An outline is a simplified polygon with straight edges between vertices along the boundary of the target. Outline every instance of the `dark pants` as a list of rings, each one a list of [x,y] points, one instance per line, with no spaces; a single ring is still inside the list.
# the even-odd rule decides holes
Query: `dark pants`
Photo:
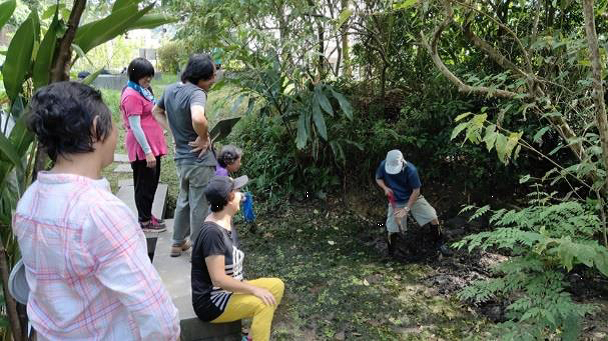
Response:
[[[148,222],[152,217],[152,207],[155,194],[159,182],[161,165],[161,156],[156,156],[156,168],[148,168],[145,160],[137,160],[131,163],[131,167],[133,171],[134,190],[135,194],[134,194],[138,215],[139,222]]]

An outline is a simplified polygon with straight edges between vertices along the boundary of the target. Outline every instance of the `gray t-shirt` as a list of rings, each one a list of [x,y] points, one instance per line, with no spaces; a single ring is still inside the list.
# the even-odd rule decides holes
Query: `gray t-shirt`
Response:
[[[200,88],[190,83],[184,84],[180,82],[167,86],[162,97],[157,104],[161,108],[165,110],[168,121],[175,143],[175,154],[174,158],[176,163],[199,164],[205,166],[215,166],[216,162],[215,158],[210,149],[199,158],[197,153],[193,153],[189,143],[195,140],[198,136],[192,125],[191,110],[191,106],[196,105],[205,106],[207,97],[205,92]]]

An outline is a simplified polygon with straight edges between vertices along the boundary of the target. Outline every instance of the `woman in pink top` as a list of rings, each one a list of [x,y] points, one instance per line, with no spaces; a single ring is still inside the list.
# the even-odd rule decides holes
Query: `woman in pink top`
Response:
[[[143,58],[136,58],[128,66],[129,81],[122,93],[120,106],[126,131],[125,143],[133,173],[135,193],[135,201],[138,213],[138,218],[143,231],[161,232],[166,230],[164,223],[152,215],[152,205],[160,177],[161,157],[167,153],[167,147],[162,128],[153,117],[152,112],[155,101],[150,85],[151,80],[154,75],[154,69],[151,63]]]

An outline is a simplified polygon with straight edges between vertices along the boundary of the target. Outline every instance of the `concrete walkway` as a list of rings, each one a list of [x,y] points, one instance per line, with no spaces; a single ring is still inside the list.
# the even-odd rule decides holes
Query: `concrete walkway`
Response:
[[[181,341],[241,341],[241,321],[222,324],[212,324],[202,321],[196,317],[192,307],[190,275],[191,271],[191,249],[185,252],[179,257],[170,257],[173,229],[173,219],[168,219],[164,221],[167,226],[167,231],[158,233],[146,233],[149,253],[153,259],[153,264],[170,294],[174,304],[178,308],[182,332]],[[137,214],[134,198],[134,188],[132,179],[118,180],[118,191],[116,195],[131,208],[135,215]],[[168,185],[160,183],[156,192],[152,210],[153,215],[159,218],[164,217]],[[118,166],[130,169],[126,155],[115,154],[115,162],[124,162]]]

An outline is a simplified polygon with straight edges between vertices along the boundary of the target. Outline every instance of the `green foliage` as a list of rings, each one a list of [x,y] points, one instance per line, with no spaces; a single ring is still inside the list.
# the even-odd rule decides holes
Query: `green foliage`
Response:
[[[484,142],[488,151],[491,151],[494,147],[501,162],[508,164],[511,158],[517,158],[521,148],[518,144],[524,132],[511,132],[507,135],[503,134],[497,129],[497,125],[493,124],[486,125],[487,121],[487,114],[474,115],[468,122],[463,122],[456,126],[453,131],[451,136],[451,140],[455,139],[462,131],[466,131],[465,140],[475,144]],[[458,122],[472,113],[465,113],[456,117],[455,121]],[[484,134],[483,139],[481,134]]]
[[[124,1],[118,1],[118,6],[114,6],[111,14],[104,18],[84,25],[78,29],[74,42],[77,45],[86,53],[93,48],[106,42],[111,40],[129,30],[144,28],[151,28],[176,21],[175,19],[167,16],[150,14],[149,12],[154,8],[154,4],[147,5],[142,9],[138,11],[138,6],[142,0],[126,0]]]
[[[52,21],[47,30],[41,42],[35,59],[37,63],[34,63],[32,76],[34,88],[39,88],[49,83],[50,79],[50,69],[52,68],[52,64],[57,43],[57,35],[63,30],[65,30],[65,25],[59,19],[59,13],[58,10],[54,13]]]
[[[189,56],[189,49],[184,44],[179,41],[170,41],[165,43],[157,50],[157,54],[160,65],[160,70],[166,72],[177,73],[181,68],[181,66],[185,65]]]
[[[5,90],[9,98],[13,101],[21,91],[26,75],[31,66],[32,56],[34,46],[34,42],[39,39],[35,32],[39,31],[37,12],[32,12],[16,32],[14,38],[12,39],[8,49],[5,62],[2,68],[2,72]]]
[[[16,7],[16,1],[14,0],[10,0],[4,2],[0,4],[0,29],[2,29],[6,23],[11,17]]]
[[[519,210],[510,210],[502,209],[495,212],[490,220],[497,228],[491,231],[470,235],[453,245],[459,248],[467,247],[469,251],[478,248],[482,250],[496,249],[511,253],[510,259],[494,267],[495,278],[476,282],[459,293],[459,298],[464,300],[483,301],[497,297],[510,300],[511,304],[507,307],[509,322],[501,325],[498,331],[507,339],[527,339],[531,340],[559,335],[566,339],[566,333],[572,333],[585,315],[595,311],[592,305],[575,303],[566,289],[565,271],[571,271],[575,265],[582,265],[608,276],[608,249],[592,238],[601,230],[600,221],[590,206],[576,201],[554,202],[551,195],[538,192],[531,195],[530,206]],[[489,206],[485,206],[477,211],[474,217],[488,213]]]

